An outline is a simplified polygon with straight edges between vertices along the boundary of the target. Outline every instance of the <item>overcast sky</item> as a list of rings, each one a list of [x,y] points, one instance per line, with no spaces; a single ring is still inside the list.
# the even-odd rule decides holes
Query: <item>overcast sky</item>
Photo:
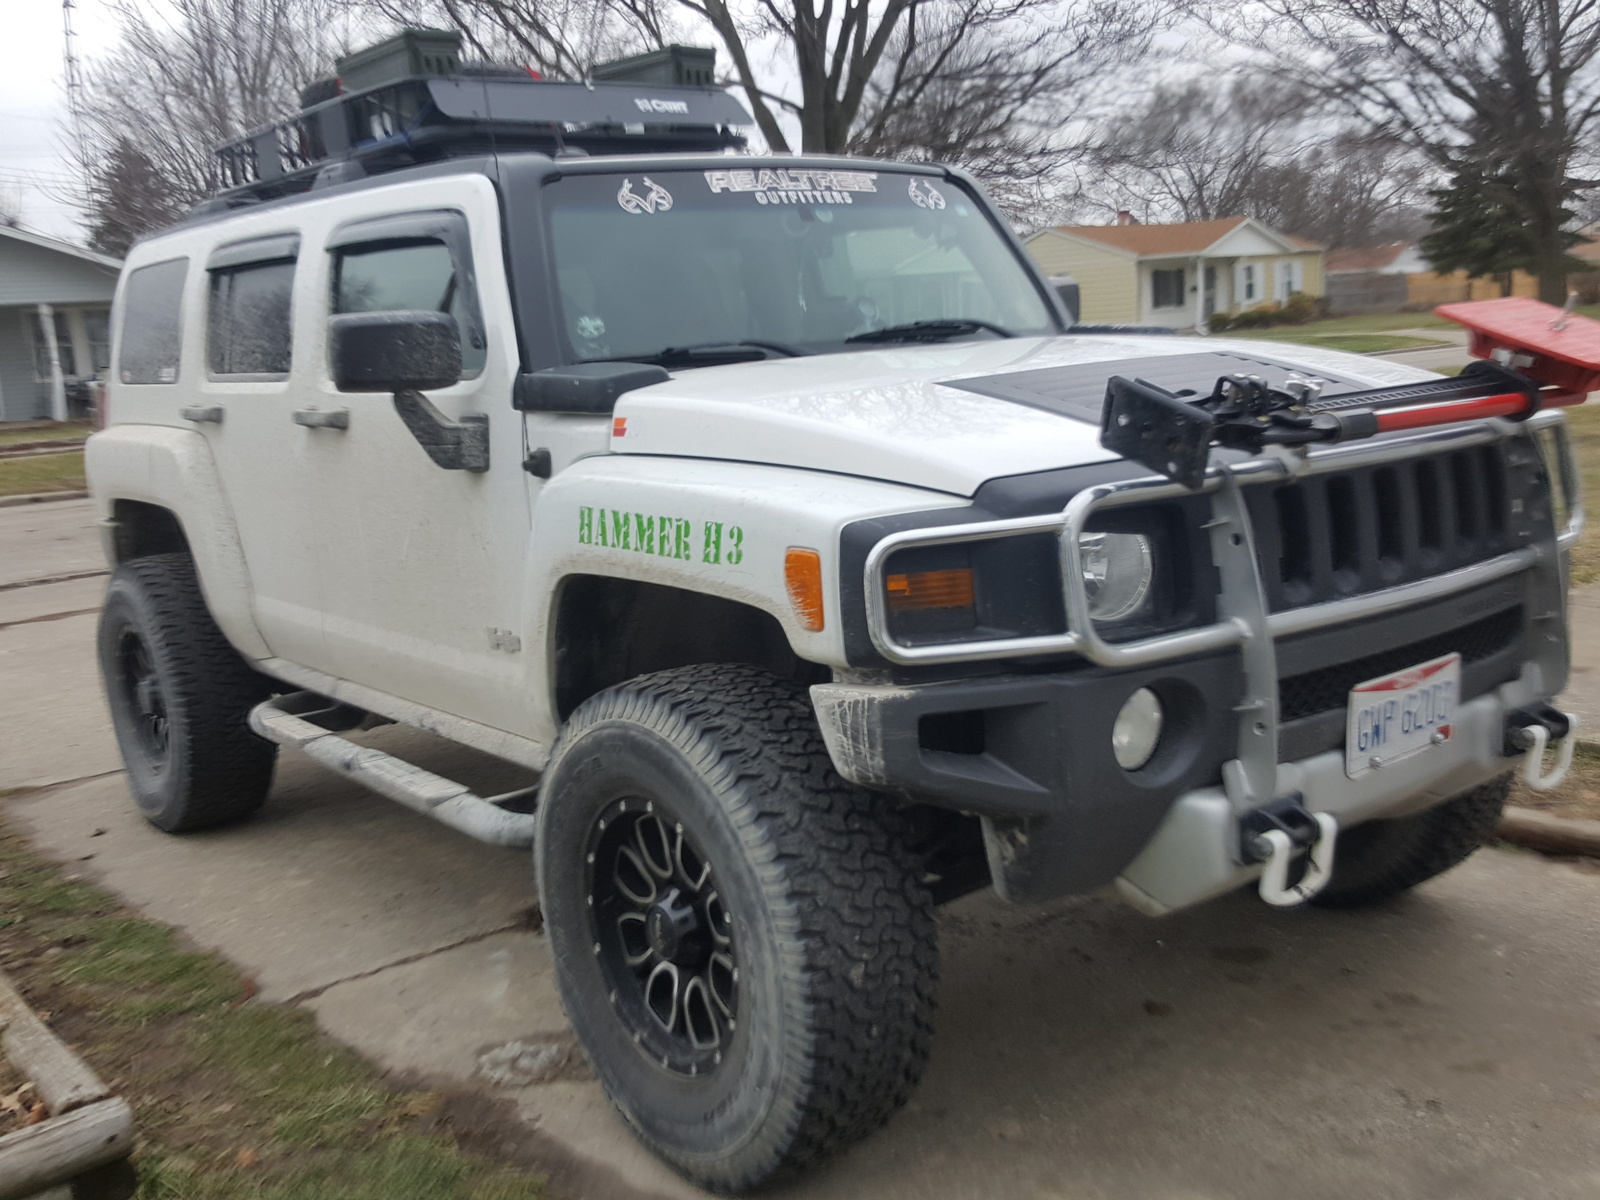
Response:
[[[65,240],[81,241],[83,234],[71,208],[56,197],[72,186],[72,165],[66,151],[68,130],[63,61],[63,26],[61,0],[0,0],[5,19],[0,28],[0,193],[8,208],[15,202],[28,229]],[[76,0],[74,19],[81,58],[105,51],[114,41],[114,30],[102,0]]]

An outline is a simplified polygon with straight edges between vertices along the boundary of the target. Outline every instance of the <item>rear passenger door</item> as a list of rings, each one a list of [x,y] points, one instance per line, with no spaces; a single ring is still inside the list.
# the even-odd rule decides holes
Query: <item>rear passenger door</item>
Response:
[[[338,393],[332,384],[325,351],[319,363],[324,406],[348,410],[348,422],[322,483],[330,504],[323,536],[324,630],[340,676],[389,694],[513,732],[527,731],[526,657],[519,638],[529,519],[523,476],[521,425],[509,403],[518,360],[500,248],[497,198],[487,178],[475,176],[386,188],[381,209],[332,225],[321,239],[318,268],[323,274],[320,322],[340,313],[415,310],[446,312],[455,317],[462,340],[463,377],[456,385],[427,393],[430,401],[450,420],[478,412],[488,414],[491,468],[483,473],[437,467],[400,418],[388,393]]]

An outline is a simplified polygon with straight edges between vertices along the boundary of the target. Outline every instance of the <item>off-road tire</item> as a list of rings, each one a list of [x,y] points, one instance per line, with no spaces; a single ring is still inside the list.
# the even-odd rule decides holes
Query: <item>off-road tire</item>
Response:
[[[277,746],[251,733],[246,720],[250,709],[270,694],[270,682],[251,667],[226,640],[207,609],[192,560],[184,553],[170,553],[133,559],[114,570],[102,612],[97,640],[100,666],[117,739],[127,768],[129,787],[143,815],[158,828],[175,833],[204,828],[246,816],[261,806],[270,788]],[[155,751],[140,727],[144,719],[127,682],[127,657],[142,645],[164,713],[166,752]]]
[[[634,679],[586,700],[571,716],[553,752],[540,797],[536,852],[542,906],[563,1003],[611,1100],[643,1141],[692,1180],[717,1192],[741,1191],[818,1159],[878,1128],[904,1103],[922,1075],[932,1038],[938,963],[934,909],[908,845],[910,828],[888,801],[845,783],[832,768],[805,688],[756,667],[722,664],[676,669]],[[648,1057],[630,1028],[601,954],[593,887],[599,868],[585,862],[594,832],[624,798],[654,796],[702,851],[725,898],[743,971],[727,1058],[705,1075],[674,1074]]]
[[[1462,863],[1493,834],[1506,802],[1512,776],[1506,775],[1453,799],[1414,815],[1394,820],[1368,822],[1338,834],[1333,877],[1328,884],[1310,903],[1333,908],[1353,908],[1381,903]]]

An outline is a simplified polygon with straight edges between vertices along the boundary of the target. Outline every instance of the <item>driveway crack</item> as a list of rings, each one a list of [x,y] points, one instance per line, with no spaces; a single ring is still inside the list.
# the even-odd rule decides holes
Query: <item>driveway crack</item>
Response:
[[[101,610],[97,607],[42,615],[9,622],[0,623],[0,632],[13,627],[35,623],[55,621],[95,613]]]
[[[110,571],[104,568],[66,573],[39,578],[0,583],[0,592],[109,575]]]
[[[342,977],[292,995],[280,1003],[294,1005],[318,998],[333,988],[347,983],[369,978],[394,968],[412,964],[460,947],[474,944],[504,933],[520,931],[529,932],[537,928],[527,914],[521,914],[514,920],[498,927],[467,936],[449,943],[401,957],[374,967]]]

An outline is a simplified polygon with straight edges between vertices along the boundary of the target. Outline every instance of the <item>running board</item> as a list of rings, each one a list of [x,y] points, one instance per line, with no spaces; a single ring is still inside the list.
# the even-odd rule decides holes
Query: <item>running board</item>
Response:
[[[316,761],[389,798],[480,841],[497,846],[526,847],[533,845],[535,815],[502,809],[500,803],[528,795],[533,788],[491,798],[480,797],[462,785],[376,749],[360,746],[306,719],[317,714],[311,708],[324,710],[340,706],[314,693],[301,692],[260,703],[249,713],[249,725],[256,734],[270,741],[298,749]]]

